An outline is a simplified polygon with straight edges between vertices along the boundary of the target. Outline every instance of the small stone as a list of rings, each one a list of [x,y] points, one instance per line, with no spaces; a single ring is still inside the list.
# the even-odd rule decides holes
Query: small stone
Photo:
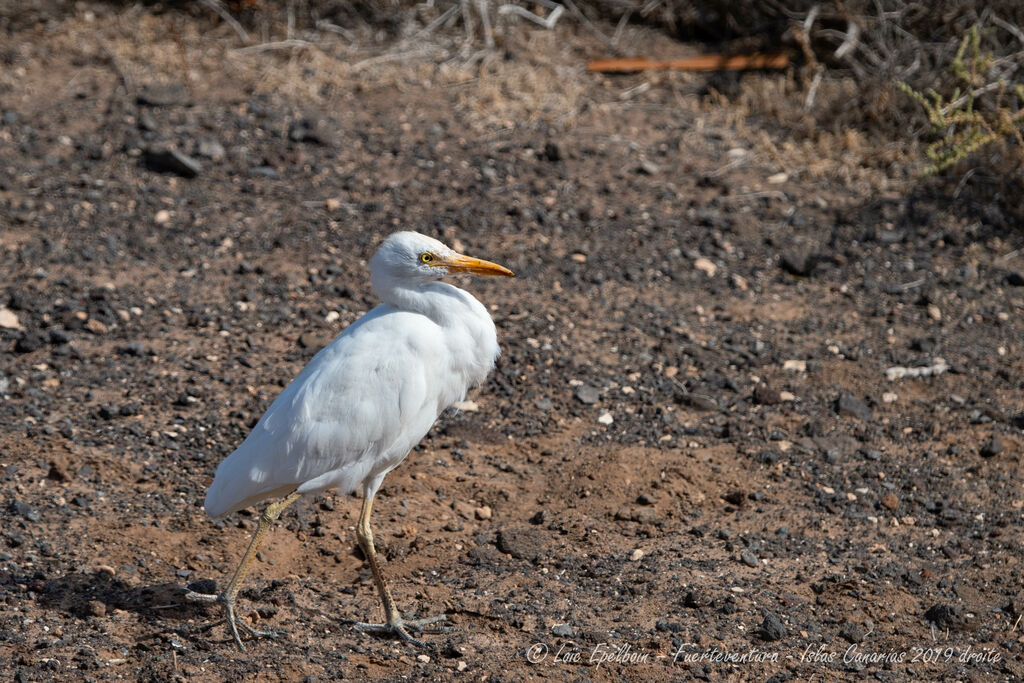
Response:
[[[693,393],[680,389],[676,394],[675,399],[678,403],[686,405],[698,411],[708,412],[713,411],[717,411],[719,407],[716,401],[711,397],[700,394]]]
[[[771,406],[776,405],[782,402],[782,398],[779,392],[769,387],[765,384],[759,384],[754,389],[752,398],[755,404]]]
[[[48,471],[47,478],[53,481],[63,482],[68,480],[68,476],[60,466],[56,463],[51,463]]]
[[[733,286],[737,289],[741,291],[747,291],[749,287],[748,281],[743,276],[734,273],[730,276],[730,280]]]
[[[640,548],[633,550],[630,556],[630,560],[635,562],[641,560],[645,556],[645,552]]]
[[[17,315],[9,309],[5,307],[0,307],[0,327],[7,329],[22,329]]]
[[[608,412],[603,412],[597,419],[598,423],[606,426],[611,425],[614,421],[613,416]]]
[[[655,505],[656,499],[654,495],[650,493],[643,493],[638,496],[636,500],[637,504],[648,506]]]
[[[739,507],[743,506],[746,500],[746,495],[741,489],[734,489],[727,492],[723,497],[726,502],[732,505]]]
[[[29,353],[37,350],[46,344],[46,339],[42,332],[38,331],[31,331],[22,335],[15,343],[14,350],[17,353]]]
[[[642,158],[637,167],[635,172],[648,175],[657,175],[660,171],[660,167],[656,164],[645,158]]]
[[[680,622],[670,621],[666,619],[658,619],[655,625],[656,630],[660,632],[664,632],[677,633],[683,630],[684,626]]]
[[[141,342],[130,342],[130,343],[117,347],[117,353],[121,355],[136,356],[142,356],[146,354],[146,348]]]
[[[476,412],[479,410],[479,406],[477,402],[470,400],[466,400],[464,401],[456,402],[450,407],[463,412]]]
[[[535,527],[515,527],[502,529],[498,534],[497,545],[498,549],[515,558],[534,562],[542,555],[545,535]]]
[[[797,399],[796,395],[791,392],[787,391],[783,391],[779,392],[780,399],[784,402],[793,402]]]
[[[780,258],[780,265],[783,270],[793,275],[804,277],[809,276],[813,271],[816,265],[817,260],[814,254],[807,250],[793,248],[783,253]]]
[[[699,257],[694,262],[694,268],[703,272],[709,277],[713,277],[717,271],[717,266],[708,259],[704,257]]]
[[[859,643],[863,641],[867,634],[866,630],[859,624],[848,621],[841,626],[839,633],[840,636],[852,644]]]
[[[142,85],[137,98],[138,103],[150,106],[170,106],[187,104],[189,99],[187,90],[183,84],[179,83],[160,84],[156,83]]]
[[[993,457],[1001,453],[1004,449],[1004,445],[999,437],[995,437],[982,446],[979,452],[979,456],[986,458]]]
[[[491,519],[492,515],[492,509],[488,506],[482,506],[474,508],[474,516],[479,520],[486,520]]]
[[[911,340],[911,350],[917,351],[930,354],[934,352],[937,346],[936,338],[932,337],[916,337]]]
[[[574,633],[574,629],[570,625],[566,624],[559,624],[553,626],[551,630],[554,635],[561,637],[569,638],[573,637]]]
[[[159,225],[165,225],[169,223],[171,219],[171,212],[165,209],[161,209],[155,214],[154,218],[154,222]]]
[[[298,343],[300,347],[305,349],[320,348],[324,345],[322,340],[318,335],[306,332],[300,335],[298,339]]]
[[[51,329],[49,332],[49,340],[51,344],[60,345],[69,343],[71,340],[71,336],[67,331],[59,329]]]
[[[804,360],[797,360],[794,359],[790,360],[786,360],[783,365],[783,370],[785,371],[803,373],[807,371],[807,362]]]
[[[295,142],[305,142],[328,146],[333,146],[337,143],[334,127],[327,120],[317,117],[295,120],[289,127],[288,135],[289,139]]]
[[[85,324],[85,328],[90,332],[97,335],[103,335],[108,333],[108,327],[100,321],[94,318],[89,318]]]
[[[40,519],[40,513],[32,506],[19,500],[12,500],[8,506],[8,511],[13,514],[20,516],[30,522],[38,522]]]
[[[702,592],[698,590],[690,590],[685,597],[683,603],[684,607],[691,609],[695,609],[706,606],[710,604],[710,599]]]
[[[529,520],[530,524],[541,525],[550,522],[552,516],[550,512],[546,509],[542,509],[533,515]]]
[[[417,661],[418,661],[422,663],[429,663],[431,660],[430,656],[425,654],[421,654],[417,655]]]
[[[226,155],[225,148],[219,142],[212,140],[201,140],[198,145],[197,150],[197,154],[215,161],[221,161]]]
[[[757,568],[759,565],[759,561],[757,557],[750,551],[745,551],[741,554],[740,558],[743,563],[752,568]]]
[[[872,419],[872,411],[868,405],[848,392],[843,392],[836,401],[835,405],[835,409],[838,414],[842,416],[850,416],[865,421]]]
[[[760,627],[760,636],[765,640],[771,642],[777,641],[786,637],[788,633],[784,624],[778,616],[771,612],[765,610],[764,615],[764,619]]]
[[[891,511],[895,511],[899,506],[899,500],[894,493],[890,492],[881,497],[880,501],[879,501],[882,506]]]
[[[765,179],[768,184],[782,184],[788,181],[788,173],[780,172],[769,176]]]
[[[107,614],[106,606],[101,600],[91,600],[86,603],[84,612],[84,616],[103,617]]]
[[[942,321],[942,314],[940,309],[934,304],[929,304],[926,309],[928,314],[931,319],[938,321]]]
[[[266,165],[262,165],[251,168],[249,172],[252,175],[272,179],[276,179],[279,175],[277,171],[274,167]]]
[[[599,390],[589,385],[582,385],[576,389],[575,395],[576,399],[585,404],[590,405],[595,404],[599,401],[600,394]]]
[[[898,394],[891,392],[886,392],[882,394],[882,399],[884,403],[895,403],[898,399]]]
[[[198,161],[176,150],[170,149],[155,149],[151,148],[146,150],[143,155],[144,164],[149,170],[160,173],[168,173],[187,178],[194,178],[202,172],[202,166]]]
[[[553,406],[553,402],[550,398],[544,397],[538,399],[534,402],[534,406],[539,410],[546,411],[551,410]]]
[[[960,617],[960,612],[956,607],[939,604],[935,604],[924,613],[925,620],[934,624],[940,628],[947,628],[955,625]]]

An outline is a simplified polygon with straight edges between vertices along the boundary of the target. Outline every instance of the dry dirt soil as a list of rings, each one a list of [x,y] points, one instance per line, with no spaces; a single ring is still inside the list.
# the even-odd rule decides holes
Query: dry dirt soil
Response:
[[[533,680],[1018,680],[1024,673],[1022,532],[1024,416],[1024,233],[1000,231],[945,198],[918,191],[905,161],[863,163],[889,143],[825,129],[788,133],[757,100],[803,104],[796,73],[739,77],[587,76],[580,66],[602,43],[568,22],[555,33],[525,28],[538,50],[463,67],[468,78],[446,77],[423,60],[380,60],[391,71],[338,70],[311,92],[276,84],[283,70],[313,84],[332,63],[299,46],[235,54],[235,35],[212,15],[80,3],[65,15],[10,18],[0,46],[0,679],[22,681]],[[375,304],[365,265],[379,241],[395,229],[416,229],[514,269],[517,279],[461,282],[492,309],[504,351],[496,370],[463,411],[447,414],[381,489],[373,522],[397,600],[409,614],[448,613],[455,632],[428,636],[426,649],[357,632],[349,620],[379,620],[381,607],[353,534],[359,499],[339,493],[303,503],[281,517],[239,599],[244,621],[282,634],[236,651],[215,608],[184,601],[186,585],[224,585],[255,527],[256,511],[210,521],[201,504],[215,468],[316,350]],[[552,92],[524,76],[547,50]]]

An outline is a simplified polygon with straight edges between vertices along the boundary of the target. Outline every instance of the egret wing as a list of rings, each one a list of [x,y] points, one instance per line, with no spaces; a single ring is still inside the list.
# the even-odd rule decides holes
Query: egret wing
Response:
[[[317,354],[273,403],[240,447],[221,463],[206,500],[207,513],[218,516],[293,490],[320,490],[334,486],[350,491],[370,475],[393,468],[428,430],[443,407],[431,393],[444,362],[444,345],[440,329],[426,317],[378,306]]]

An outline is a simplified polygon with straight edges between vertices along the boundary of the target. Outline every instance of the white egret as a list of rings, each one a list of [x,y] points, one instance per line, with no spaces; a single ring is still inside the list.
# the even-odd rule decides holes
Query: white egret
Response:
[[[242,581],[267,532],[284,509],[302,497],[335,488],[347,493],[361,488],[364,499],[356,532],[384,607],[384,624],[356,623],[361,630],[392,633],[407,641],[419,643],[408,631],[429,632],[428,626],[444,620],[446,616],[404,621],[396,606],[377,558],[370,523],[373,500],[386,474],[399,465],[428,431],[443,409],[464,398],[468,389],[484,381],[500,353],[494,324],[484,306],[468,292],[438,280],[452,273],[511,276],[513,272],[499,265],[457,253],[439,241],[414,232],[398,232],[387,238],[370,261],[371,286],[383,303],[365,314],[319,352],[277,398],[241,445],[221,463],[204,502],[210,517],[219,517],[269,499],[278,499],[265,508],[249,546],[226,589],[218,595],[189,592],[188,599],[223,603],[234,642],[244,651],[238,627],[254,636],[269,635],[236,620],[235,601]]]

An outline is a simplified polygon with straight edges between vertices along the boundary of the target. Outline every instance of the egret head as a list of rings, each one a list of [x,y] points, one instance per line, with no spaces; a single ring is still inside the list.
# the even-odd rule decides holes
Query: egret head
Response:
[[[449,274],[462,273],[497,276],[514,276],[510,270],[497,264],[460,254],[435,239],[415,232],[407,231],[391,234],[378,249],[370,262],[371,279],[376,290],[381,291],[378,286],[415,286],[440,279]]]

